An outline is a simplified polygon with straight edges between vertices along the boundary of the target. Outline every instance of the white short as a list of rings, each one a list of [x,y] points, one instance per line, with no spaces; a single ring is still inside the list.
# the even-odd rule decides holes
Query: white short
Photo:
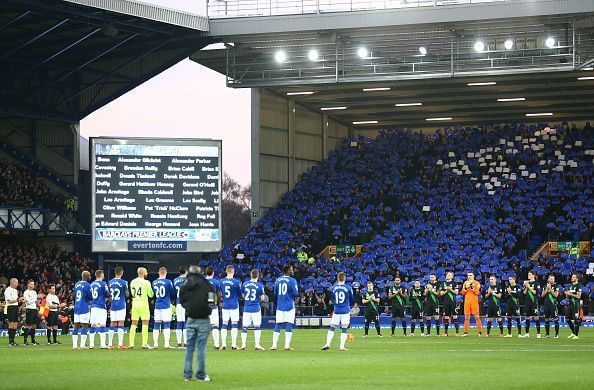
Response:
[[[90,315],[90,322],[93,326],[94,325],[96,324],[105,326],[105,325],[107,321],[107,311],[106,309],[98,308],[91,308]]]
[[[126,317],[126,309],[122,309],[120,310],[110,310],[110,321],[113,322],[124,322]]]
[[[247,327],[260,327],[261,325],[262,319],[261,312],[244,312],[243,314],[242,323],[242,327],[246,328]]]
[[[186,320],[186,313],[185,309],[181,304],[177,304],[176,307],[176,321],[179,322],[185,322]]]
[[[348,327],[350,323],[350,313],[346,313],[348,314],[333,314],[331,318],[331,325],[336,327],[340,325],[344,327]]]
[[[234,322],[239,322],[239,316],[240,318],[239,312],[239,308],[235,309],[222,309],[222,319],[223,325],[227,325],[229,321]]]
[[[220,326],[219,313],[219,309],[218,307],[214,309],[213,309],[210,315],[209,314],[210,325],[218,327]]]
[[[154,321],[171,322],[172,316],[172,312],[171,308],[167,308],[169,309],[155,309],[154,312]]]
[[[294,309],[287,311],[283,311],[277,310],[276,313],[276,322],[277,324],[284,323],[292,323],[292,325],[295,321],[295,309]]]
[[[74,314],[74,323],[77,324],[90,324],[90,312],[88,312],[84,314]]]

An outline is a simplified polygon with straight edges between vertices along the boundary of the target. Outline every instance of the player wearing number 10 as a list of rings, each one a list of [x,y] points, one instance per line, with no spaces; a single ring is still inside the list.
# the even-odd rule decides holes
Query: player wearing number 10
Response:
[[[175,300],[176,294],[172,281],[167,278],[167,270],[164,266],[159,269],[159,278],[153,281],[152,286],[156,299],[154,313],[154,319],[153,334],[154,348],[158,348],[158,341],[160,328],[163,327],[164,345],[164,349],[171,349],[170,342],[170,325],[172,317],[171,301]]]
[[[273,335],[273,340],[271,350],[276,350],[282,324],[285,324],[285,345],[284,350],[293,350],[290,346],[292,335],[292,329],[295,318],[295,300],[299,295],[297,283],[293,277],[293,267],[287,264],[283,268],[283,275],[276,280],[274,290],[277,303],[276,320]]]
[[[334,309],[330,324],[330,327],[327,336],[326,344],[320,349],[325,350],[329,350],[334,333],[336,327],[341,326],[342,330],[340,340],[340,351],[346,351],[345,344],[347,337],[347,333],[350,322],[350,306],[355,302],[352,287],[345,284],[346,276],[345,272],[340,272],[337,277],[337,283],[332,287],[331,292],[333,297]]]
[[[142,349],[153,349],[148,344],[148,326],[150,318],[149,299],[153,297],[154,295],[150,282],[145,279],[147,272],[146,268],[140,266],[137,270],[138,277],[130,282],[130,288],[132,300],[131,318],[132,324],[130,328],[129,339],[129,347],[134,349],[138,321],[142,320]]]

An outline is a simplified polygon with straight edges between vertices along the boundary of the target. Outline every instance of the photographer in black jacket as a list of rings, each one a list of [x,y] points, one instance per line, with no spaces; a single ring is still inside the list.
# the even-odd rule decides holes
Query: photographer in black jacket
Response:
[[[217,296],[211,284],[202,276],[200,267],[196,266],[190,266],[188,270],[188,275],[186,280],[180,289],[180,300],[182,306],[186,311],[187,344],[186,348],[184,368],[184,377],[186,381],[192,380],[192,364],[194,349],[198,349],[197,362],[198,365],[196,375],[197,381],[213,381],[206,373],[205,361],[207,340],[210,332],[209,316],[211,313],[212,307],[216,307]]]

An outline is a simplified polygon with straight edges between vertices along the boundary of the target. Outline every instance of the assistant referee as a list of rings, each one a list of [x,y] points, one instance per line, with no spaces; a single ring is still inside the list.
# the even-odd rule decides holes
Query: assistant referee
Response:
[[[18,281],[16,278],[12,278],[9,283],[9,287],[6,288],[4,292],[5,303],[7,307],[8,330],[9,342],[9,346],[17,346],[15,339],[18,323],[18,314],[19,310],[18,308],[19,300],[17,286],[18,288]]]

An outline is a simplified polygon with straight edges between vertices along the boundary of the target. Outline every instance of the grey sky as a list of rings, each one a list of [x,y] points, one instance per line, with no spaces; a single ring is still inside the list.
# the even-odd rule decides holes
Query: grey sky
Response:
[[[237,90],[225,87],[225,77],[192,61],[185,60],[81,120],[81,133],[86,138],[94,136],[160,137],[177,138],[204,138],[221,139],[223,146],[223,170],[243,184],[249,184],[251,172],[250,145],[250,91],[246,89]],[[204,13],[204,0],[144,0],[147,2],[197,13]]]

